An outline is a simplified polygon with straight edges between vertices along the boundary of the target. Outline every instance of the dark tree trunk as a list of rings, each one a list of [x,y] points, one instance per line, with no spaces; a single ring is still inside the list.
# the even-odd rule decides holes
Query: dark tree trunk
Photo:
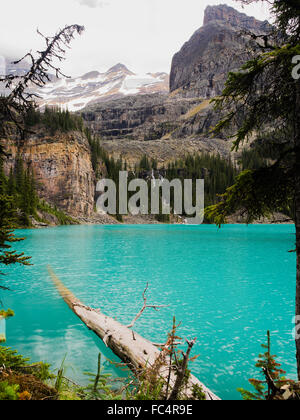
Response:
[[[296,91],[295,124],[295,136],[296,158],[295,188],[295,202],[296,218],[295,222],[296,226],[296,241],[297,263],[296,295],[296,340],[297,362],[298,377],[300,381],[300,331],[299,327],[300,323],[300,118],[299,114],[300,110],[300,82],[296,82]]]
[[[297,273],[296,296],[296,340],[297,360],[297,364],[298,378],[300,382],[300,341],[299,328],[300,318],[299,320],[300,312],[300,216],[299,212],[300,208],[300,202],[299,193],[297,202],[298,200],[297,208],[299,209],[298,212],[296,227],[296,231],[297,253]]]
[[[299,327],[300,321],[300,173],[298,179],[298,184],[296,188],[296,238],[297,260],[297,269],[296,292],[296,340],[297,360],[297,364],[298,378],[300,382],[300,331]]]

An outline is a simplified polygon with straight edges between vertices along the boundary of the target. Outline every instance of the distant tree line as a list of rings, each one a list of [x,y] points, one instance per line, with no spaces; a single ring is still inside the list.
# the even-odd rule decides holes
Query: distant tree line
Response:
[[[171,181],[176,178],[181,180],[183,185],[184,179],[205,179],[205,207],[218,203],[220,195],[229,187],[233,185],[238,174],[244,169],[254,169],[268,164],[268,160],[263,156],[270,156],[262,145],[242,151],[239,160],[234,164],[230,158],[224,158],[219,155],[212,155],[208,153],[202,153],[195,155],[188,154],[183,159],[178,159],[164,167],[158,169],[158,163],[156,159],[149,159],[145,154],[135,166],[133,170],[129,170],[129,181],[134,178],[146,179],[150,185],[153,176],[157,178],[162,177]],[[79,131],[85,134],[91,149],[91,161],[97,179],[105,177],[113,180],[119,188],[119,172],[128,170],[129,166],[126,160],[110,157],[106,150],[101,146],[101,139],[91,133],[90,129],[84,126],[83,119],[79,116],[55,107],[46,107],[43,113],[34,107],[27,112],[25,121],[28,128],[40,125],[49,129],[53,134],[57,131],[63,132],[74,131]],[[8,195],[12,197],[15,208],[20,210],[19,222],[25,226],[30,226],[30,215],[36,215],[36,211],[41,205],[36,192],[36,185],[33,172],[24,166],[22,160],[19,156],[13,169],[11,169],[9,176],[5,177],[3,169],[0,173]],[[158,214],[155,218],[162,222],[169,222],[169,215]],[[60,214],[59,217],[63,224],[67,221]],[[117,220],[122,221],[122,215],[116,214]],[[171,208],[173,204],[173,198],[171,194]],[[46,205],[44,202],[44,210]]]
[[[90,145],[91,151],[91,158],[92,164],[96,177],[98,180],[103,177],[110,179],[114,181],[119,190],[119,172],[127,169],[127,162],[120,159],[116,160],[107,153],[105,149],[101,145],[101,140],[96,136],[92,135],[91,131],[86,127],[84,131]],[[116,218],[120,222],[123,220],[122,215],[117,213]],[[119,203],[117,202],[117,210],[119,207]],[[117,195],[117,200],[118,200],[118,193]]]
[[[25,123],[28,128],[41,124],[48,129],[49,129],[53,135],[57,130],[64,132],[75,131],[83,131],[84,127],[83,119],[79,116],[75,114],[71,113],[67,110],[63,110],[57,107],[46,107],[43,113],[37,108],[32,107],[27,113],[25,119]]]
[[[10,197],[13,210],[19,210],[18,221],[22,226],[30,226],[30,221],[29,216],[33,214],[36,210],[38,202],[38,197],[36,191],[35,180],[33,172],[29,168],[25,169],[22,158],[18,157],[15,164],[15,167],[11,169],[8,177],[5,176],[3,168],[3,163],[0,164],[0,177],[1,193],[9,197]]]
[[[261,147],[256,147],[242,151],[237,162],[233,162],[230,158],[224,158],[219,155],[212,155],[208,153],[200,153],[196,155],[187,154],[184,158],[176,160],[164,167],[158,169],[158,163],[156,159],[151,159],[144,155],[134,168],[129,168],[128,162],[120,158],[116,160],[107,153],[101,145],[101,141],[97,136],[93,136],[88,128],[84,130],[89,142],[91,149],[92,162],[94,170],[98,179],[104,176],[115,181],[118,189],[119,177],[119,171],[128,170],[129,174],[128,182],[134,178],[139,178],[147,180],[150,186],[152,177],[158,178],[162,177],[170,181],[176,178],[181,180],[183,185],[184,179],[205,179],[205,206],[209,206],[218,203],[220,195],[229,187],[234,184],[236,178],[241,171],[245,169],[250,169],[261,166],[262,164],[267,165],[268,161],[265,157],[265,150]],[[170,219],[168,215],[161,214],[156,216],[156,219],[162,222],[169,222]],[[117,220],[122,220],[122,215],[117,215]],[[173,203],[173,198],[171,195],[171,208]]]

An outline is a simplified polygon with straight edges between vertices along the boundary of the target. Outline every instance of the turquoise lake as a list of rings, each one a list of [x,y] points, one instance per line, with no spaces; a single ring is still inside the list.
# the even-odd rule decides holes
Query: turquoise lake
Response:
[[[293,226],[253,226],[227,225],[220,230],[213,226],[168,226],[164,225],[144,226],[75,226],[36,230],[17,231],[18,236],[26,236],[26,241],[16,246],[32,257],[33,267],[13,267],[0,282],[10,287],[11,291],[0,291],[0,298],[5,307],[14,309],[17,316],[7,321],[7,345],[14,348],[34,361],[47,361],[57,369],[66,354],[67,376],[81,383],[87,380],[83,372],[96,370],[99,348],[107,357],[112,358],[100,340],[82,324],[80,320],[71,312],[55,290],[47,271],[48,263],[64,283],[87,305],[97,308],[125,323],[129,323],[142,306],[142,291],[149,281],[149,303],[171,306],[156,312],[149,309],[136,325],[135,330],[156,342],[163,342],[172,325],[173,315],[182,325],[178,333],[183,337],[198,339],[194,351],[200,357],[191,366],[193,373],[223,399],[239,399],[238,387],[250,388],[246,381],[257,374],[254,362],[261,351],[260,344],[266,342],[266,331],[270,329],[272,336],[272,352],[277,355],[289,377],[296,376],[295,347],[292,335],[295,293],[296,255],[287,251],[294,249],[295,231]],[[120,375],[116,368],[106,361],[106,370],[114,375]]]

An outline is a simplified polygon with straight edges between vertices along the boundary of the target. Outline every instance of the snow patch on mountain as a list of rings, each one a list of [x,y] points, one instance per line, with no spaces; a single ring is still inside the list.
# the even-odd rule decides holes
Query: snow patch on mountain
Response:
[[[168,92],[169,88],[169,76],[165,73],[150,73],[137,75],[129,70],[122,64],[118,64],[102,74],[95,70],[80,77],[71,79],[59,79],[47,84],[44,88],[40,89],[37,93],[40,97],[39,104],[41,107],[50,106],[56,106],[73,111],[81,110],[90,104],[96,103],[131,95],[147,94],[161,92]]]

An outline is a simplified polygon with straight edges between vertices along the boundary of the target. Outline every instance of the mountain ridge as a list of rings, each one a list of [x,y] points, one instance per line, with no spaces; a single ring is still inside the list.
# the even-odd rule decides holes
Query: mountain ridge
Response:
[[[122,98],[86,107],[81,114],[89,128],[102,139],[102,143],[107,152],[116,159],[124,156],[133,167],[144,154],[158,161],[158,165],[164,166],[176,158],[181,158],[187,153],[198,153],[202,151],[210,153],[217,153],[226,158],[230,156],[234,159],[235,155],[231,152],[233,131],[229,130],[221,134],[216,138],[211,138],[210,129],[218,123],[222,114],[214,111],[210,99],[222,93],[229,72],[237,70],[255,54],[251,51],[255,41],[247,34],[249,30],[259,32],[268,30],[271,26],[225,5],[206,8],[203,24],[182,47],[173,60],[170,79],[170,93],[165,95],[148,95]]]
[[[222,92],[229,72],[237,70],[247,61],[251,58],[250,47],[256,48],[255,42],[247,32],[252,32],[258,34],[262,34],[268,32],[272,26],[266,21],[263,22],[238,11],[235,9],[226,5],[221,5],[217,6],[208,6],[205,11],[203,24],[173,57],[170,76],[170,93],[180,89],[182,94],[188,97],[196,97],[211,98],[220,95]]]
[[[214,111],[210,98],[222,92],[229,71],[236,69],[251,57],[249,46],[251,38],[240,34],[241,29],[247,30],[251,27],[259,31],[268,25],[264,22],[257,21],[226,6],[207,8],[204,19],[205,24],[187,41],[173,59],[171,75],[171,93],[168,93],[168,75],[164,73],[152,73],[141,76],[133,73],[123,64],[119,63],[112,67],[106,72],[92,71],[73,79],[55,80],[44,88],[40,105],[54,105],[79,111],[91,133],[100,137],[102,146],[110,158],[126,160],[129,168],[134,168],[145,155],[150,159],[157,161],[158,168],[165,168],[176,159],[184,159],[188,153],[194,155],[201,153],[218,154],[222,157],[236,159],[232,151],[232,132],[226,132],[213,139],[209,131],[220,119],[221,114]],[[31,136],[28,147],[22,149],[22,156],[27,163],[34,166],[38,182],[44,189],[40,191],[41,197],[53,203],[76,218],[84,214],[92,215],[95,189],[95,173],[91,163],[91,151],[87,141],[81,133],[73,133],[51,136],[39,131]],[[13,144],[11,166],[18,155],[17,144]]]
[[[203,27],[213,21],[220,21],[237,27],[241,27],[250,31],[263,31],[269,28],[271,26],[267,20],[261,21],[255,18],[244,13],[240,12],[234,8],[225,4],[214,6],[207,6],[204,14]]]
[[[107,101],[133,95],[157,93],[168,93],[169,87],[169,74],[161,72],[141,74],[137,74],[128,69],[123,63],[118,63],[103,73],[96,70],[88,72],[81,76],[62,79],[58,79],[53,75],[49,74],[50,80],[42,89],[34,87],[29,90],[38,95],[37,103],[42,109],[46,106],[54,106],[76,112],[91,104]],[[0,75],[8,75],[23,76],[30,69],[30,65],[25,60],[17,64],[14,63],[14,60],[0,55]],[[0,87],[0,94],[8,94],[4,86]]]
[[[39,89],[37,93],[40,97],[38,101],[40,107],[51,106],[57,106],[63,108],[67,108],[71,111],[79,111],[89,105],[121,98],[127,96],[154,93],[167,93],[169,88],[169,75],[166,73],[150,73],[138,75],[129,70],[124,64],[119,63],[102,73],[95,71],[89,72],[80,77],[67,79],[60,79],[46,84],[45,88]]]

